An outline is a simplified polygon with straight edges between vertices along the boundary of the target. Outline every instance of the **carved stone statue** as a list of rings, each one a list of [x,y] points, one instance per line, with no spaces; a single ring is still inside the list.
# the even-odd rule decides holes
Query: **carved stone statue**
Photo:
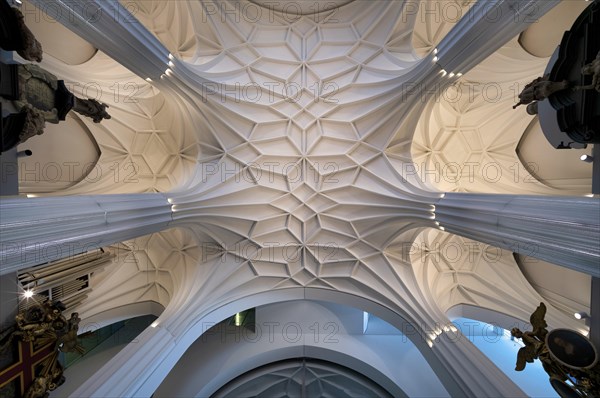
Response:
[[[45,121],[55,124],[65,120],[67,113],[72,110],[91,118],[96,123],[112,118],[106,111],[107,105],[92,99],[83,99],[75,97],[66,87],[63,80],[58,80],[53,74],[34,64],[26,65],[10,66],[18,69],[18,81],[19,95],[17,99],[12,101],[13,106],[18,109],[23,121],[18,137],[14,136],[7,137],[5,133],[4,139],[5,147],[1,150],[7,150],[19,144],[36,135],[44,133]]]
[[[111,119],[111,116],[105,111],[109,106],[103,103],[101,103],[93,99],[81,99],[75,96],[75,101],[72,110],[83,115],[91,118],[96,123],[100,123],[104,119]]]
[[[19,9],[12,7],[4,0],[0,0],[0,47],[8,51],[16,51],[20,56],[29,61],[41,62],[43,53],[41,44],[36,39],[25,23],[23,15]]]
[[[565,80],[561,82],[553,82],[548,80],[548,76],[547,75],[543,77],[539,77],[527,84],[519,95],[519,102],[512,107],[514,109],[521,105],[531,104],[534,101],[542,101],[554,93],[569,88],[569,82]]]
[[[592,84],[585,86],[577,86],[573,88],[579,90],[583,89],[587,90],[588,89],[594,89],[600,93],[600,50],[595,59],[590,63],[582,67],[581,71],[582,75],[592,75]]]
[[[25,24],[24,17],[20,10],[13,7],[12,9],[15,16],[18,27],[23,43],[22,49],[18,49],[17,52],[21,57],[29,61],[41,62],[43,57],[43,51],[42,46]]]

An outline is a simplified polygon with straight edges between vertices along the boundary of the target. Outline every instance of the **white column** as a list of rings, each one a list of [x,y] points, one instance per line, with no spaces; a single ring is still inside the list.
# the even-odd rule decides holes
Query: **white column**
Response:
[[[438,64],[448,72],[465,73],[493,53],[500,47],[523,31],[559,3],[561,0],[478,0],[438,45]]]
[[[2,239],[0,245],[0,276],[26,267],[64,258],[100,247],[156,232],[167,228],[172,220],[170,203],[165,195],[157,193],[143,194],[105,195],[61,197],[3,199],[0,203],[0,235]]]
[[[50,2],[46,0],[31,0],[32,4],[43,11],[47,10],[49,14],[59,22],[93,45],[142,78],[150,78],[156,81],[169,67],[169,50],[135,18],[136,3],[127,4],[128,8],[123,7],[117,0],[54,0]]]
[[[587,197],[565,197],[448,193],[435,204],[436,220],[444,230],[498,247],[540,259],[597,277],[600,276],[600,199]]]
[[[454,382],[460,387],[460,392],[449,391],[452,396],[481,397],[526,397],[527,395],[500,369],[464,335],[459,332],[450,332],[441,334],[430,349],[440,362],[446,366],[447,372],[451,374]],[[444,377],[438,371],[438,377]]]

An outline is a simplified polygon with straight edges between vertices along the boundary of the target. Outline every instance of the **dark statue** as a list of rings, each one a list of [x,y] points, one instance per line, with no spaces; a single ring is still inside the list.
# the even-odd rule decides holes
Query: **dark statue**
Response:
[[[82,99],[74,96],[74,105],[72,110],[84,116],[89,117],[96,123],[100,123],[104,119],[111,119],[111,116],[105,111],[109,106],[103,103],[101,103],[93,99]]]
[[[593,89],[600,92],[600,50],[595,59],[590,63],[583,66],[581,72],[584,76],[588,75],[592,75],[592,82],[590,85],[582,86],[577,86],[574,88],[578,90],[582,89],[585,90],[589,89]]]
[[[41,62],[43,57],[43,53],[42,46],[25,24],[24,17],[20,10],[16,8],[12,8],[15,15],[19,31],[22,38],[23,45],[22,48],[17,50],[17,53],[26,60],[30,61]]]
[[[33,34],[25,24],[24,17],[20,10],[11,6],[4,0],[0,0],[0,48],[9,51],[15,51],[23,58],[29,61],[42,62],[43,53],[41,44],[36,39]]]
[[[585,148],[586,144],[600,144],[600,0],[590,1],[585,9],[577,18],[569,30],[565,31],[559,45],[550,59],[545,71],[549,81],[558,82],[569,81],[571,89],[555,91],[539,108],[539,122],[545,137],[554,148]]]
[[[551,95],[559,91],[569,88],[569,82],[565,80],[560,82],[549,81],[549,76],[547,75],[543,77],[539,77],[527,84],[519,95],[519,102],[512,107],[514,109],[521,105],[531,104],[534,101],[541,101],[547,98]]]
[[[523,371],[528,363],[533,363],[536,358],[540,360],[545,371],[550,377],[551,384],[556,388],[557,383],[554,381],[560,381],[561,390],[570,389],[575,393],[582,397],[596,397],[600,395],[600,372],[599,365],[584,369],[572,367],[559,362],[548,347],[547,337],[549,333],[547,329],[547,324],[545,320],[546,308],[545,303],[541,303],[530,317],[530,323],[533,327],[533,331],[527,331],[523,332],[517,328],[510,330],[513,337],[522,339],[524,346],[517,353],[516,371]],[[561,346],[567,346],[569,341],[560,341]],[[567,381],[573,385],[566,384]]]
[[[26,141],[30,138],[43,133],[46,122],[57,124],[65,119],[67,113],[72,110],[92,119],[96,124],[111,117],[106,110],[109,106],[92,99],[84,99],[75,97],[65,86],[63,80],[58,80],[53,74],[34,64],[20,65],[10,65],[0,64],[0,96],[5,101],[10,101],[17,112],[2,118],[0,142],[0,153],[10,149]],[[25,59],[40,62],[42,58],[42,47],[25,24],[23,15],[19,9],[11,7],[5,0],[0,0],[0,47],[8,51],[15,51]]]
[[[59,80],[52,74],[35,64],[25,65],[4,65],[3,70],[16,69],[18,77],[18,97],[12,100],[13,106],[19,110],[20,128],[17,135],[15,132],[9,133],[3,131],[3,145],[2,152],[24,142],[30,138],[43,133],[46,122],[55,124],[65,120],[67,113],[72,110],[92,119],[96,124],[111,117],[106,110],[109,106],[92,99],[82,99],[74,96],[66,87],[63,80]]]

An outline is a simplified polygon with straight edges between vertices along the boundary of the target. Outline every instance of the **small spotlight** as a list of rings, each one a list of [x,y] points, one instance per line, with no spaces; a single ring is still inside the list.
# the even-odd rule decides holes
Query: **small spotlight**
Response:
[[[580,160],[588,163],[592,163],[594,160],[593,156],[587,155],[582,155],[580,158]]]
[[[148,77],[149,78],[144,79],[147,81],[151,83],[152,81],[152,79]]]
[[[437,62],[439,58],[436,56],[434,56],[432,60],[433,62]]]
[[[434,48],[433,53],[435,56],[438,52],[438,49],[436,48]]]
[[[456,74],[457,77],[461,77],[463,74],[459,72],[459,73]]]
[[[158,325],[159,324],[158,321],[154,321],[150,326],[153,328],[156,328]]]
[[[455,76],[454,72],[452,72],[449,74],[449,78],[451,78]]]
[[[587,313],[583,312],[576,312],[575,314],[574,312],[574,317],[579,320],[589,318],[589,315]]]
[[[28,299],[33,297],[34,294],[32,290],[26,290],[24,293],[24,297]]]
[[[444,69],[441,70],[442,76],[446,76],[447,75],[447,71]]]

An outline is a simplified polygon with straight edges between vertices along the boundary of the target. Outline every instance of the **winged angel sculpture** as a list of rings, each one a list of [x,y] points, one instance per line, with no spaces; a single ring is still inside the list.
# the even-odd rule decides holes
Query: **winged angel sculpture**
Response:
[[[530,323],[534,330],[523,332],[517,328],[511,329],[511,336],[522,339],[524,346],[517,353],[516,371],[521,371],[525,369],[527,363],[533,363],[535,359],[539,359],[542,363],[543,368],[550,377],[551,384],[556,379],[562,382],[569,381],[571,385],[564,384],[567,389],[577,392],[577,395],[564,395],[569,397],[573,396],[591,398],[600,396],[600,364],[593,367],[585,369],[569,367],[556,361],[549,351],[546,342],[546,336],[548,335],[547,324],[544,318],[547,309],[544,303],[540,304],[530,317]]]
[[[515,371],[521,371],[525,369],[527,363],[533,363],[535,359],[540,359],[545,370],[551,377],[556,377],[561,379],[565,379],[565,373],[551,358],[545,343],[546,335],[548,334],[547,325],[545,320],[545,316],[547,309],[544,303],[540,304],[530,317],[530,323],[534,330],[523,332],[517,328],[511,329],[511,335],[517,338],[521,338],[525,346],[520,349],[517,354],[517,361]]]

